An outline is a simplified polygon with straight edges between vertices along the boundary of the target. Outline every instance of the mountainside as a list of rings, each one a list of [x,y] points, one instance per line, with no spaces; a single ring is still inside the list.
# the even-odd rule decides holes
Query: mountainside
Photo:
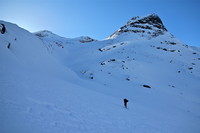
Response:
[[[106,39],[99,41],[89,37],[84,36],[72,39],[61,37],[49,31],[41,31],[33,34],[11,23],[0,21],[0,24],[4,24],[6,28],[6,32],[0,35],[0,62],[2,62],[0,66],[0,132],[9,133],[28,133],[42,132],[46,133],[50,132],[93,133],[112,132],[119,133],[130,132],[141,133],[146,132],[169,133],[196,133],[200,132],[200,117],[199,113],[200,109],[200,48],[189,46],[177,39],[166,29],[161,20],[156,14],[152,14],[142,17],[135,17],[130,20],[123,26]],[[123,99],[128,98],[128,109],[123,108]]]

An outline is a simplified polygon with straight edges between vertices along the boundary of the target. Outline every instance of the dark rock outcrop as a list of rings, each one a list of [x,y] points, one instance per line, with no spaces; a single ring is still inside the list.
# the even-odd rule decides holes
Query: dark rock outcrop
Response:
[[[113,38],[123,33],[134,33],[138,34],[143,37],[145,37],[145,36],[149,38],[156,37],[160,35],[165,34],[163,33],[168,31],[167,30],[163,24],[161,19],[160,19],[158,15],[154,14],[152,14],[145,17],[140,17],[138,16],[133,18],[127,22],[127,24],[122,27],[111,35],[109,38]]]
[[[78,40],[82,43],[86,43],[96,41],[98,41],[92,38],[87,36],[84,36],[80,38],[82,39]]]
[[[4,34],[6,30],[5,25],[4,24],[0,24],[0,30],[1,34]]]

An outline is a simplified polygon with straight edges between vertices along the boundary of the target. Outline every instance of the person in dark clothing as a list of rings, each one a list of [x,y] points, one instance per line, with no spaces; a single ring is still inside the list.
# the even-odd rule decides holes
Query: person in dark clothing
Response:
[[[0,28],[1,26],[1,33],[4,34],[6,30],[5,25],[3,24],[1,24]]]
[[[125,108],[127,108],[127,104],[128,100],[126,99],[124,99],[124,104]]]

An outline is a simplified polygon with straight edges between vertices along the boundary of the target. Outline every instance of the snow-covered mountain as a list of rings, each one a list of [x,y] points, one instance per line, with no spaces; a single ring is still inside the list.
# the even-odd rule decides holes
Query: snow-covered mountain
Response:
[[[112,132],[119,133],[129,132],[140,133],[148,132],[167,133],[200,133],[200,115],[200,92],[199,88],[200,82],[200,48],[189,46],[176,38],[166,29],[161,20],[156,14],[153,14],[141,17],[134,17],[118,30],[105,40],[98,41],[90,37],[67,38],[61,37],[49,31],[41,31],[33,34],[11,23],[0,21],[0,24],[4,24],[6,29],[5,33],[0,34],[0,99],[0,132],[7,133],[45,133],[56,132],[60,133],[64,132],[71,133],[100,133],[104,132],[108,133]],[[128,109],[123,108],[123,99],[128,98]]]

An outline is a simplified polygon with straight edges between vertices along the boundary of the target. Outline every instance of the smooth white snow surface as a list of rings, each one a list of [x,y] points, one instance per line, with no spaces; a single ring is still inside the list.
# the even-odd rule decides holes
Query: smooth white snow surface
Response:
[[[33,34],[11,23],[1,21],[6,27],[6,32],[0,35],[0,133],[200,133],[200,127],[200,49],[188,46],[172,36],[168,32],[150,40],[141,38],[134,34],[122,34],[114,39],[110,39],[99,41],[89,39],[91,42],[82,43],[81,39],[88,39],[87,37],[83,37],[72,39],[60,37],[48,31],[44,31]],[[123,108],[123,99],[128,98],[128,109]],[[142,87],[146,84],[152,88]],[[10,48],[7,47],[10,42]]]

